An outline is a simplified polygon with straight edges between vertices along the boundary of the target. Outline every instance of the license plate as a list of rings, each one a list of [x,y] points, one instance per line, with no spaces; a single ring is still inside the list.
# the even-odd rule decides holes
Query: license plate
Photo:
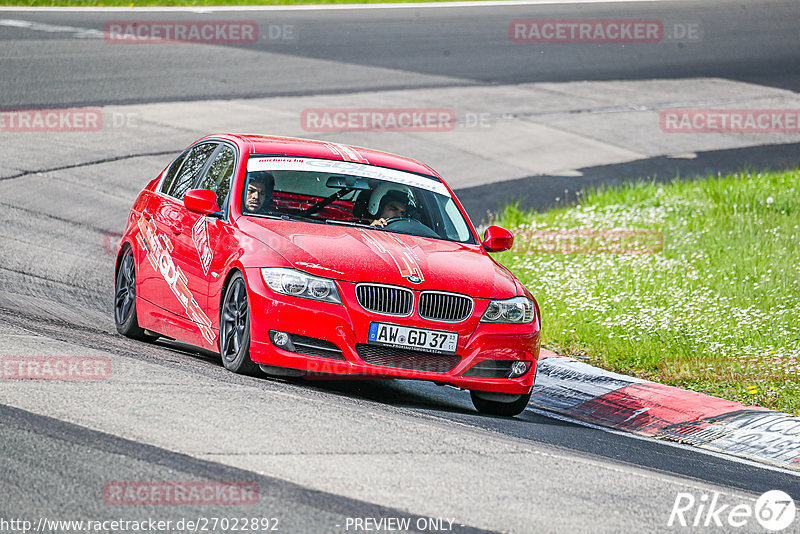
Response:
[[[368,343],[443,354],[455,354],[457,349],[458,334],[454,332],[441,331],[403,326],[384,323],[371,322],[369,332]]]

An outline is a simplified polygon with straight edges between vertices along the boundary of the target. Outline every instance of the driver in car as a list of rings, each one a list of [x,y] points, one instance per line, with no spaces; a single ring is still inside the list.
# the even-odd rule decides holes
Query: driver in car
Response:
[[[377,217],[370,224],[370,226],[378,226],[382,227],[386,225],[389,220],[395,218],[402,218],[406,217],[409,211],[409,196],[407,192],[398,190],[390,190],[381,199]]]
[[[255,171],[247,173],[247,184],[244,203],[245,211],[251,213],[265,213],[269,211],[266,207],[271,200],[274,188],[274,176],[266,171]]]
[[[408,186],[400,184],[384,182],[376,187],[372,192],[367,209],[367,216],[372,219],[369,223],[370,226],[377,226],[384,227],[387,223],[393,219],[402,219],[411,216],[416,207],[416,203],[414,199],[414,194]]]

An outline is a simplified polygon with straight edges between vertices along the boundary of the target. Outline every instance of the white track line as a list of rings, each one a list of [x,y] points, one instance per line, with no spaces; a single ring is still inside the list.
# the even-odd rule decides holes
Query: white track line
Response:
[[[14,19],[0,19],[0,26],[20,28],[35,31],[40,31],[48,33],[73,33],[78,38],[92,38],[101,39],[105,36],[102,31],[85,28],[47,24],[30,21]]]
[[[57,11],[80,12],[169,12],[214,13],[229,11],[247,12],[268,11],[317,11],[340,10],[395,9],[404,9],[490,7],[556,5],[591,4],[648,3],[670,1],[689,1],[687,0],[498,0],[494,1],[466,1],[410,3],[360,4],[318,4],[259,6],[215,6],[133,7],[46,7],[6,6],[0,7],[0,11],[33,12],[50,12]]]

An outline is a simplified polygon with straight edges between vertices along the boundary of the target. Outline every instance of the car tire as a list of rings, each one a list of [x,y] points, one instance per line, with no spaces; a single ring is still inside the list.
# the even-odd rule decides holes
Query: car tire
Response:
[[[140,327],[138,323],[136,304],[136,274],[135,261],[132,250],[128,245],[123,251],[116,274],[114,306],[114,315],[116,328],[119,333],[129,338],[147,341],[155,341],[159,336],[151,334]]]
[[[223,365],[227,369],[235,373],[253,375],[258,373],[258,367],[251,359],[249,354],[250,340],[250,319],[246,285],[243,275],[237,272],[227,284],[220,313],[220,353]]]
[[[472,390],[470,392],[473,404],[480,413],[491,415],[508,416],[514,416],[522,413],[528,404],[532,393],[515,395],[511,394],[495,393]]]

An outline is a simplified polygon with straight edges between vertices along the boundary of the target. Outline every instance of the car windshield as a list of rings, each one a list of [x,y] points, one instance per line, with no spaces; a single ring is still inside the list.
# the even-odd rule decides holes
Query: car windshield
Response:
[[[468,224],[444,184],[436,178],[423,176],[394,169],[341,161],[295,157],[250,157],[242,198],[242,214],[252,216],[273,216],[319,223],[353,225],[379,230],[466,243],[475,243]]]

